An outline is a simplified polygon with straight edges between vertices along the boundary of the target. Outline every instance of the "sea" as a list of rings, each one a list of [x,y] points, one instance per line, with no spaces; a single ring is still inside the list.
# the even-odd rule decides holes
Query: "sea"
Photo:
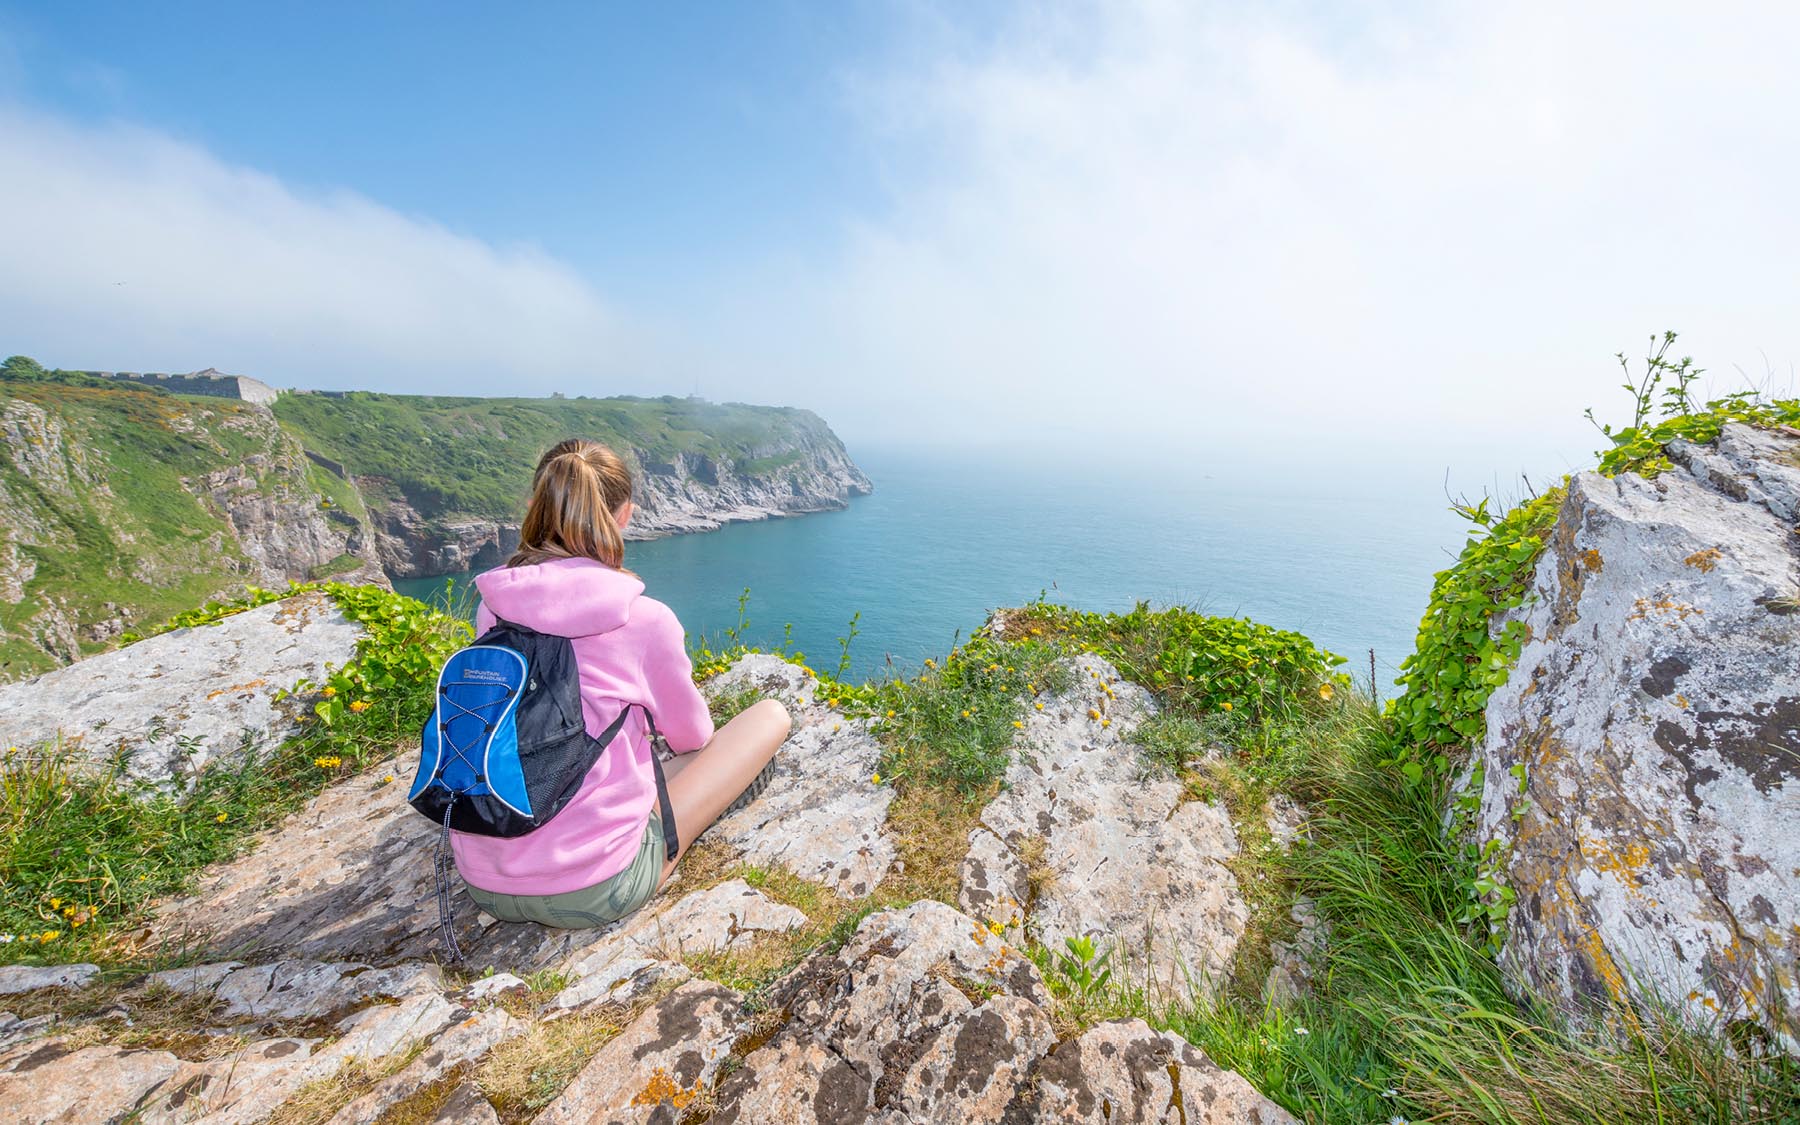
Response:
[[[716,531],[627,544],[626,565],[644,579],[648,593],[673,607],[693,641],[724,643],[731,629],[746,643],[772,647],[787,641],[816,668],[837,669],[847,642],[850,672],[859,679],[907,673],[966,638],[993,610],[1039,599],[1096,611],[1127,611],[1137,603],[1186,606],[1301,632],[1346,659],[1345,670],[1367,684],[1372,650],[1383,697],[1412,646],[1434,574],[1449,565],[1466,536],[1466,525],[1449,512],[1437,480],[1360,480],[1353,474],[1215,476],[1144,471],[1141,466],[1071,465],[1054,459],[931,451],[854,449],[875,490],[839,511],[728,525]],[[443,601],[446,577],[395,582],[404,593]],[[465,590],[471,574],[447,576],[453,590]]]

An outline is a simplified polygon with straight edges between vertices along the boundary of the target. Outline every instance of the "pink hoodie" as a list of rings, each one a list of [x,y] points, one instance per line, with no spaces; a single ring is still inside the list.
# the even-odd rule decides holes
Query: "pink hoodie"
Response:
[[[578,664],[586,728],[593,735],[603,731],[629,702],[647,706],[673,751],[686,753],[706,745],[714,730],[707,703],[694,685],[682,627],[666,604],[644,596],[640,579],[589,559],[569,559],[485,572],[474,580],[482,600],[475,619],[477,636],[492,626],[496,617],[545,633],[570,637]],[[506,839],[451,832],[458,870],[471,885],[490,892],[523,895],[550,895],[589,887],[625,869],[638,854],[647,821],[657,801],[646,727],[635,710],[584,780],[576,795],[549,823],[525,836]]]

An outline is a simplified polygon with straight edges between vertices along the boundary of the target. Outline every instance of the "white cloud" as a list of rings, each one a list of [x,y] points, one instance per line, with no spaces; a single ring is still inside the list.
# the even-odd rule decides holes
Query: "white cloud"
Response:
[[[1084,436],[1118,450],[1120,435],[1203,458],[1412,460],[1475,475],[1563,469],[1597,444],[1580,410],[1620,406],[1609,355],[1669,326],[1734,388],[1733,366],[1800,361],[1800,216],[1790,199],[1800,171],[1800,72],[1787,57],[1800,32],[1800,7],[1560,4],[1284,9],[1154,3],[1022,9],[1003,35],[976,47],[946,36],[853,83],[875,155],[893,175],[893,208],[860,224],[840,261],[737,313],[752,347],[856,435],[1042,436],[1077,450]]]
[[[0,346],[68,366],[231,368],[286,383],[451,391],[664,390],[815,407],[854,442],[1035,442],[1054,455],[1162,458],[1204,468],[1363,461],[1434,475],[1450,464],[1461,484],[1579,465],[1597,443],[1580,410],[1622,405],[1608,356],[1667,327],[1732,390],[1738,364],[1756,374],[1800,363],[1800,213],[1789,200],[1800,171],[1800,75],[1787,56],[1800,34],[1800,7],[1788,5],[1590,4],[1236,6],[1124,1],[1090,6],[1021,5],[996,33],[964,36],[958,8],[898,8],[893,52],[844,78],[860,155],[886,178],[885,200],[844,199],[835,252],[746,262],[727,249],[672,302],[622,313],[570,267],[534,247],[497,247],[348,193],[305,193],[156,132],[0,111]]]
[[[610,369],[629,342],[605,301],[575,272],[534,247],[495,247],[348,192],[305,195],[264,174],[229,165],[197,147],[150,130],[119,125],[88,127],[0,106],[0,322],[4,345],[55,365],[145,370],[187,370],[208,365],[258,376],[282,386],[377,386],[390,390],[574,389],[573,378]]]

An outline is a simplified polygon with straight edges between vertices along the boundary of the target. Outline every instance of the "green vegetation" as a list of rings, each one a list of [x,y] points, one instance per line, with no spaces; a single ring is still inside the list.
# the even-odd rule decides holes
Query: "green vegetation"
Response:
[[[1599,454],[1599,472],[1611,477],[1631,471],[1650,478],[1672,467],[1664,449],[1677,439],[1703,445],[1716,439],[1724,425],[1732,421],[1761,427],[1800,426],[1800,399],[1766,399],[1754,390],[1741,391],[1695,406],[1691,389],[1704,370],[1696,367],[1691,357],[1669,360],[1668,351],[1678,337],[1673,331],[1651,339],[1641,376],[1634,376],[1623,352],[1616,357],[1624,374],[1623,389],[1633,397],[1634,415],[1631,425],[1615,430],[1612,426],[1595,423],[1613,447]],[[1594,422],[1592,409],[1586,415]]]
[[[1488,512],[1487,501],[1459,508],[1475,526],[1455,565],[1437,575],[1413,653],[1401,663],[1403,695],[1391,705],[1391,713],[1407,737],[1403,768],[1416,783],[1427,767],[1446,773],[1458,748],[1481,741],[1485,730],[1484,711],[1489,695],[1504,683],[1526,639],[1524,624],[1513,620],[1496,634],[1490,626],[1493,619],[1523,605],[1536,562],[1552,529],[1564,492],[1560,486],[1535,497],[1497,519]]]
[[[988,637],[978,637],[950,653],[941,667],[932,659],[915,679],[892,678],[871,691],[855,691],[833,684],[826,693],[828,706],[839,706],[848,699],[853,713],[873,713],[884,749],[877,773],[903,791],[913,787],[944,789],[966,799],[990,794],[1010,763],[1010,753],[1027,701],[1067,689],[1070,677],[1067,666],[1056,662],[1061,654],[1055,646],[1037,640],[1008,645]]]
[[[322,586],[367,632],[354,659],[319,685],[299,684],[294,690],[312,702],[315,719],[299,737],[265,754],[252,754],[237,766],[203,769],[187,792],[156,791],[126,776],[123,759],[96,773],[59,747],[7,748],[0,764],[0,888],[0,962],[26,960],[130,962],[140,956],[129,935],[154,899],[187,891],[199,869],[237,854],[256,830],[276,824],[331,782],[352,776],[415,736],[429,708],[438,663],[470,637],[466,623],[374,586]],[[257,589],[241,601],[213,604],[158,629],[203,625],[275,598],[320,587],[295,587],[279,594]]]
[[[753,476],[778,476],[801,461],[800,446],[837,442],[822,419],[806,410],[712,403],[686,398],[539,399],[403,396],[352,391],[342,396],[284,394],[274,406],[277,418],[309,448],[345,465],[356,478],[382,478],[427,518],[451,514],[514,520],[524,504],[536,460],[549,445],[572,435],[592,437],[621,450],[634,450],[647,472],[685,455],[732,462],[738,472]]]

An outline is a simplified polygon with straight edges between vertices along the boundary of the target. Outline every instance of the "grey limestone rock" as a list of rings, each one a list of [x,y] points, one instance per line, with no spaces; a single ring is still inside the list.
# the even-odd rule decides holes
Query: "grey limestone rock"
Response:
[[[54,966],[38,967],[16,965],[0,967],[0,996],[12,995],[46,989],[80,988],[90,982],[99,972],[98,966],[90,964],[70,964]]]
[[[1133,1019],[1105,1022],[1054,1048],[1036,1072],[1036,1084],[1024,1099],[1025,1120],[1087,1125],[1123,1122],[1195,1125],[1291,1125],[1296,1119],[1253,1089],[1239,1074],[1218,1067],[1201,1050],[1170,1032],[1157,1033],[1142,1021]]]
[[[816,698],[817,682],[793,665],[769,655],[746,656],[707,686],[714,694],[752,687],[784,702],[794,719],[794,731],[775,759],[775,773],[764,793],[749,805],[715,825],[706,838],[728,845],[749,863],[782,866],[804,878],[823,883],[846,897],[860,897],[874,890],[896,859],[896,847],[884,827],[893,789],[872,782],[881,751],[866,721],[846,719]]]
[[[1026,906],[1026,930],[1036,939],[1059,950],[1067,937],[1088,936],[1117,951],[1115,963],[1129,959],[1143,978],[1180,995],[1191,982],[1204,990],[1227,970],[1248,921],[1248,909],[1227,862],[1239,852],[1237,834],[1223,805],[1189,799],[1179,781],[1144,777],[1128,733],[1155,710],[1147,691],[1126,682],[1105,661],[1087,654],[1073,660],[1074,684],[1069,690],[1028,711],[1004,791],[982,812],[982,824],[993,838],[977,835],[964,871],[963,902],[978,912],[1007,908],[1003,898],[1019,899],[1021,856],[1028,847],[1040,852],[1044,889]],[[1002,857],[995,844],[1002,843],[1015,859]]]
[[[690,981],[645,1011],[617,1037],[602,1047],[555,1101],[536,1120],[542,1125],[587,1125],[591,1122],[676,1124],[686,1108],[708,1090],[742,1028],[742,996],[711,981]]]
[[[275,698],[304,678],[316,679],[353,658],[363,629],[345,618],[328,596],[312,592],[248,610],[211,625],[175,630],[19,683],[0,685],[0,743],[32,750],[57,741],[97,767],[123,753],[130,775],[156,785],[179,785],[208,762],[235,762],[250,745],[271,748],[295,732],[297,708]]]
[[[1489,698],[1478,834],[1503,845],[1504,878],[1517,896],[1504,930],[1503,962],[1524,981],[1581,1016],[1654,993],[1705,1023],[1751,1019],[1792,1050],[1800,1047],[1800,758],[1800,540],[1795,503],[1800,494],[1800,440],[1732,424],[1712,448],[1676,443],[1669,452],[1677,467],[1653,479],[1580,473],[1572,479],[1525,605],[1512,614],[1530,636],[1508,681]]]

